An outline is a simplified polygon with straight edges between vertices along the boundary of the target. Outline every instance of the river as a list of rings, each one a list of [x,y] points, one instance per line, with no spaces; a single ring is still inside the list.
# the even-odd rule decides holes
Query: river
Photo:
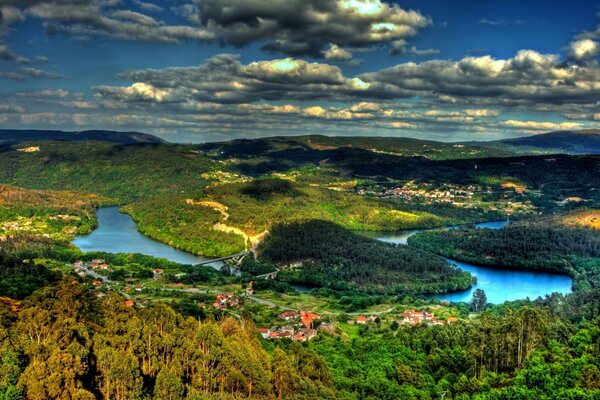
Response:
[[[195,264],[208,259],[172,247],[168,245],[145,236],[138,231],[136,224],[129,215],[120,213],[118,207],[108,207],[97,210],[98,226],[91,234],[75,238],[73,243],[83,251],[100,251],[112,253],[139,253],[166,259],[183,264]],[[564,275],[518,270],[506,270],[484,267],[456,261],[448,260],[477,277],[477,283],[469,290],[444,294],[435,295],[439,300],[456,301],[469,301],[472,295],[473,289],[480,288],[484,290],[490,303],[501,303],[508,300],[523,299],[527,297],[533,299],[554,292],[567,293],[571,292],[571,278]],[[395,232],[364,232],[368,235],[382,241],[398,244],[406,244],[408,237],[424,230],[406,230]],[[500,229],[507,225],[507,220],[477,224],[477,228]],[[215,268],[220,268],[224,263],[218,262],[209,265]],[[447,229],[457,229],[454,226]]]
[[[72,243],[85,252],[100,251],[110,253],[138,253],[160,258],[183,264],[196,264],[209,259],[183,251],[145,236],[138,231],[136,224],[129,215],[121,213],[118,207],[106,207],[97,210],[98,227],[91,234],[77,237]],[[223,266],[222,262],[208,264],[217,269]]]
[[[565,275],[532,271],[499,269],[480,266],[448,259],[453,264],[477,277],[477,283],[470,289],[463,291],[432,295],[432,297],[452,302],[470,301],[474,290],[480,288],[485,291],[488,302],[498,304],[507,301],[529,298],[533,299],[550,293],[557,292],[565,294],[571,292],[572,283],[571,278]],[[408,237],[425,230],[406,230],[395,232],[371,232],[366,234],[379,240],[386,242],[406,245]],[[476,227],[482,229],[503,229],[509,221],[496,221],[477,224]],[[456,225],[447,229],[458,229]]]

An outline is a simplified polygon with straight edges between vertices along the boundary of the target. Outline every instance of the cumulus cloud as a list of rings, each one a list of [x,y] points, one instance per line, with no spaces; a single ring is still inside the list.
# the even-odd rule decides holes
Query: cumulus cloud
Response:
[[[331,101],[372,103],[376,101],[418,98],[435,105],[465,107],[464,117],[484,118],[497,115],[497,107],[568,113],[591,112],[595,104],[600,104],[600,70],[596,64],[579,65],[567,64],[558,55],[540,53],[530,50],[521,50],[513,58],[495,59],[489,56],[467,57],[457,61],[433,60],[419,63],[407,62],[380,71],[347,77],[338,66],[290,58],[268,60],[242,64],[238,56],[226,54],[213,57],[197,67],[132,70],[119,74],[119,78],[130,83],[123,86],[99,86],[92,88],[98,100],[136,107],[137,103],[162,103],[186,105],[201,102],[225,104],[243,104],[264,101]]]
[[[364,74],[359,76],[364,82],[386,88],[387,93],[391,93],[395,90],[404,93],[410,92],[414,95],[451,99],[456,102],[463,101],[484,101],[488,100],[507,106],[528,105],[534,107],[546,104],[556,105],[575,104],[593,104],[600,101],[600,70],[594,65],[584,66],[568,65],[558,55],[541,53],[531,50],[521,50],[511,59],[495,59],[490,56],[474,57],[467,57],[457,61],[441,60],[433,60],[420,63],[405,63],[377,72]]]
[[[340,47],[335,44],[330,44],[329,48],[324,54],[325,58],[329,60],[348,61],[352,59],[352,53]]]
[[[134,9],[127,8],[127,3],[116,0],[3,0],[8,5],[0,8],[0,36],[6,33],[8,25],[22,19],[26,16],[42,19],[47,33],[66,33],[78,38],[88,38],[99,35],[128,40],[164,43],[177,43],[184,40],[203,41],[216,41],[237,46],[242,46],[261,41],[264,49],[293,56],[312,56],[347,61],[352,58],[347,47],[360,47],[400,40],[416,35],[419,30],[431,24],[431,20],[417,11],[406,10],[394,3],[381,0],[256,0],[192,0],[188,3],[178,4],[168,10],[157,4],[140,0],[133,0]],[[187,18],[188,24],[172,25],[147,14],[161,14],[174,12]],[[12,53],[4,52],[4,58]]]
[[[13,103],[4,102],[0,102],[0,113],[24,113],[25,109],[22,107]]]
[[[311,63],[304,60],[289,58],[253,62],[245,65],[240,62],[238,56],[225,54],[210,58],[203,64],[196,67],[136,70],[128,71],[119,75],[119,78],[133,82],[130,86],[99,86],[92,88],[99,99],[132,103],[149,101],[186,103],[190,101],[224,103],[249,103],[264,100],[306,100],[352,98],[356,92],[370,92],[370,85],[358,78],[346,78],[339,67],[321,63]]]
[[[262,0],[194,0],[195,8],[187,10],[191,19],[199,21],[204,28],[215,34],[218,39],[238,47],[254,42],[265,41],[264,49],[295,56],[308,55],[315,57],[325,57],[325,47],[332,43],[338,46],[362,46],[393,41],[413,36],[421,29],[431,23],[429,18],[416,11],[405,10],[396,4],[377,0],[274,0],[266,2]]]
[[[400,39],[392,42],[390,52],[391,55],[400,55],[423,56],[427,56],[439,54],[440,51],[436,49],[418,49],[414,46],[408,47],[408,43],[404,39]]]
[[[150,12],[158,13],[164,11],[164,8],[156,4],[147,2],[143,2],[139,0],[134,0],[134,4],[141,9],[145,11]]]
[[[215,39],[213,34],[197,26],[187,25],[171,25],[142,13],[123,8],[121,1],[96,0],[39,0],[35,1],[19,0],[6,0],[7,2],[24,7],[22,12],[11,6],[22,15],[43,19],[46,31],[50,33],[66,33],[78,37],[87,37],[101,35],[126,40],[166,43],[175,43],[185,40],[205,41]],[[157,8],[153,8],[151,3],[138,2],[138,7],[143,11],[157,11]]]
[[[571,42],[569,46],[568,54],[570,58],[577,62],[584,62],[597,57],[600,50],[600,45],[596,42],[590,39],[582,39]]]
[[[563,122],[559,123],[549,122],[529,121],[511,120],[503,121],[503,125],[513,128],[517,128],[536,131],[564,130],[576,129],[581,128],[581,124],[572,122]]]

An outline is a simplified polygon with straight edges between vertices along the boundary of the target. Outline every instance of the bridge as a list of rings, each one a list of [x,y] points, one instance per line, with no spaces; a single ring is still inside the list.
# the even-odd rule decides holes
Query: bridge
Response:
[[[256,276],[255,275],[255,279],[276,279],[280,269],[276,269],[276,271]]]
[[[232,260],[236,263],[239,263],[243,258],[244,257],[250,253],[252,252],[250,251],[240,253],[219,258],[203,261],[192,265],[205,265],[210,264],[216,262],[223,261],[231,259]]]

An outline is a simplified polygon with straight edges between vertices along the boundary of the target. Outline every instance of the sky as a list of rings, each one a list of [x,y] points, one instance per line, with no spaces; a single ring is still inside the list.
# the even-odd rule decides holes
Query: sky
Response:
[[[179,0],[0,0],[0,128],[76,130],[98,129],[148,132],[173,142],[201,142],[266,136],[310,134],[377,136],[399,136],[446,141],[489,140],[538,134],[550,131],[600,128],[600,4],[596,1],[522,0]]]

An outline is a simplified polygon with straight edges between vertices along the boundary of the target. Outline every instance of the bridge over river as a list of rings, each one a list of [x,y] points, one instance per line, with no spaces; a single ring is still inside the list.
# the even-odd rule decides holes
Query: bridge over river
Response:
[[[229,260],[233,260],[236,264],[240,262],[243,258],[244,257],[250,253],[251,253],[251,251],[248,251],[244,252],[227,256],[214,259],[207,260],[192,264],[195,265],[206,265],[218,262]]]

